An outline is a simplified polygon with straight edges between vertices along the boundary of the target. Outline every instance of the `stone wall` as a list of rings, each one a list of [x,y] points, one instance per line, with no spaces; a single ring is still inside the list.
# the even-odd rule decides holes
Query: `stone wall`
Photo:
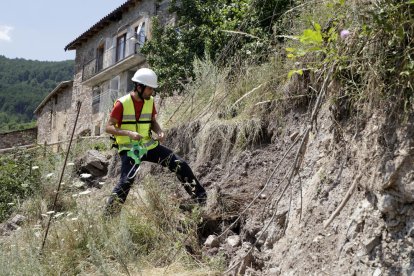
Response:
[[[19,146],[28,145],[36,143],[37,131],[37,127],[33,128],[24,130],[16,131],[5,133],[1,133],[0,136],[0,149],[13,148],[11,147]]]
[[[37,114],[37,122],[38,126],[37,143],[42,144],[46,142],[49,144],[63,141],[68,139],[72,129],[70,118],[73,117],[72,112],[73,105],[72,94],[72,88],[70,85],[68,88],[62,89],[52,97],[45,104]]]

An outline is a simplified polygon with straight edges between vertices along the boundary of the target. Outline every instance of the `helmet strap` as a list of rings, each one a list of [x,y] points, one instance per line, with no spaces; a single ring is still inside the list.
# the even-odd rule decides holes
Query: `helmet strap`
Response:
[[[140,99],[144,101],[144,99],[142,95],[143,95],[143,91],[139,91],[141,92],[138,92],[138,95]]]
[[[143,94],[144,91],[146,86],[143,84],[139,83],[135,83],[135,93],[136,91],[140,99],[144,101]]]

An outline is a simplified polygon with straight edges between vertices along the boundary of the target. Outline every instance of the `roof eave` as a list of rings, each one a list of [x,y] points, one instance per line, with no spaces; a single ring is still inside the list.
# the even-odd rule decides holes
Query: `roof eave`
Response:
[[[63,89],[73,85],[73,80],[68,80],[70,81],[63,81],[57,85],[55,89],[46,96],[35,110],[33,113],[33,114],[37,114],[40,110],[54,95],[58,93]]]
[[[74,40],[67,45],[66,45],[64,49],[65,51],[72,50],[76,50],[80,45],[102,29],[107,25],[112,22],[119,20],[122,16],[123,12],[133,5],[136,5],[134,4],[140,0],[128,0],[123,4],[104,17],[86,31],[79,36]]]

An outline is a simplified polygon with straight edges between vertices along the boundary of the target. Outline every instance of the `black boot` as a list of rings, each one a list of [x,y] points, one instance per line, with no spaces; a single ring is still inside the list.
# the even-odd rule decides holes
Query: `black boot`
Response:
[[[103,215],[105,219],[109,219],[118,216],[121,210],[122,204],[120,200],[118,198],[116,194],[112,194],[107,200],[107,201]]]

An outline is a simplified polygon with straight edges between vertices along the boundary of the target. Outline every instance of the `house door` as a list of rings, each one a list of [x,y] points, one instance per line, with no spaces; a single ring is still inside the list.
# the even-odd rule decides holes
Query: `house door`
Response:
[[[120,93],[120,78],[121,77],[117,76],[110,80],[110,85],[109,90],[110,88],[110,93],[111,101],[112,103],[121,96]]]

